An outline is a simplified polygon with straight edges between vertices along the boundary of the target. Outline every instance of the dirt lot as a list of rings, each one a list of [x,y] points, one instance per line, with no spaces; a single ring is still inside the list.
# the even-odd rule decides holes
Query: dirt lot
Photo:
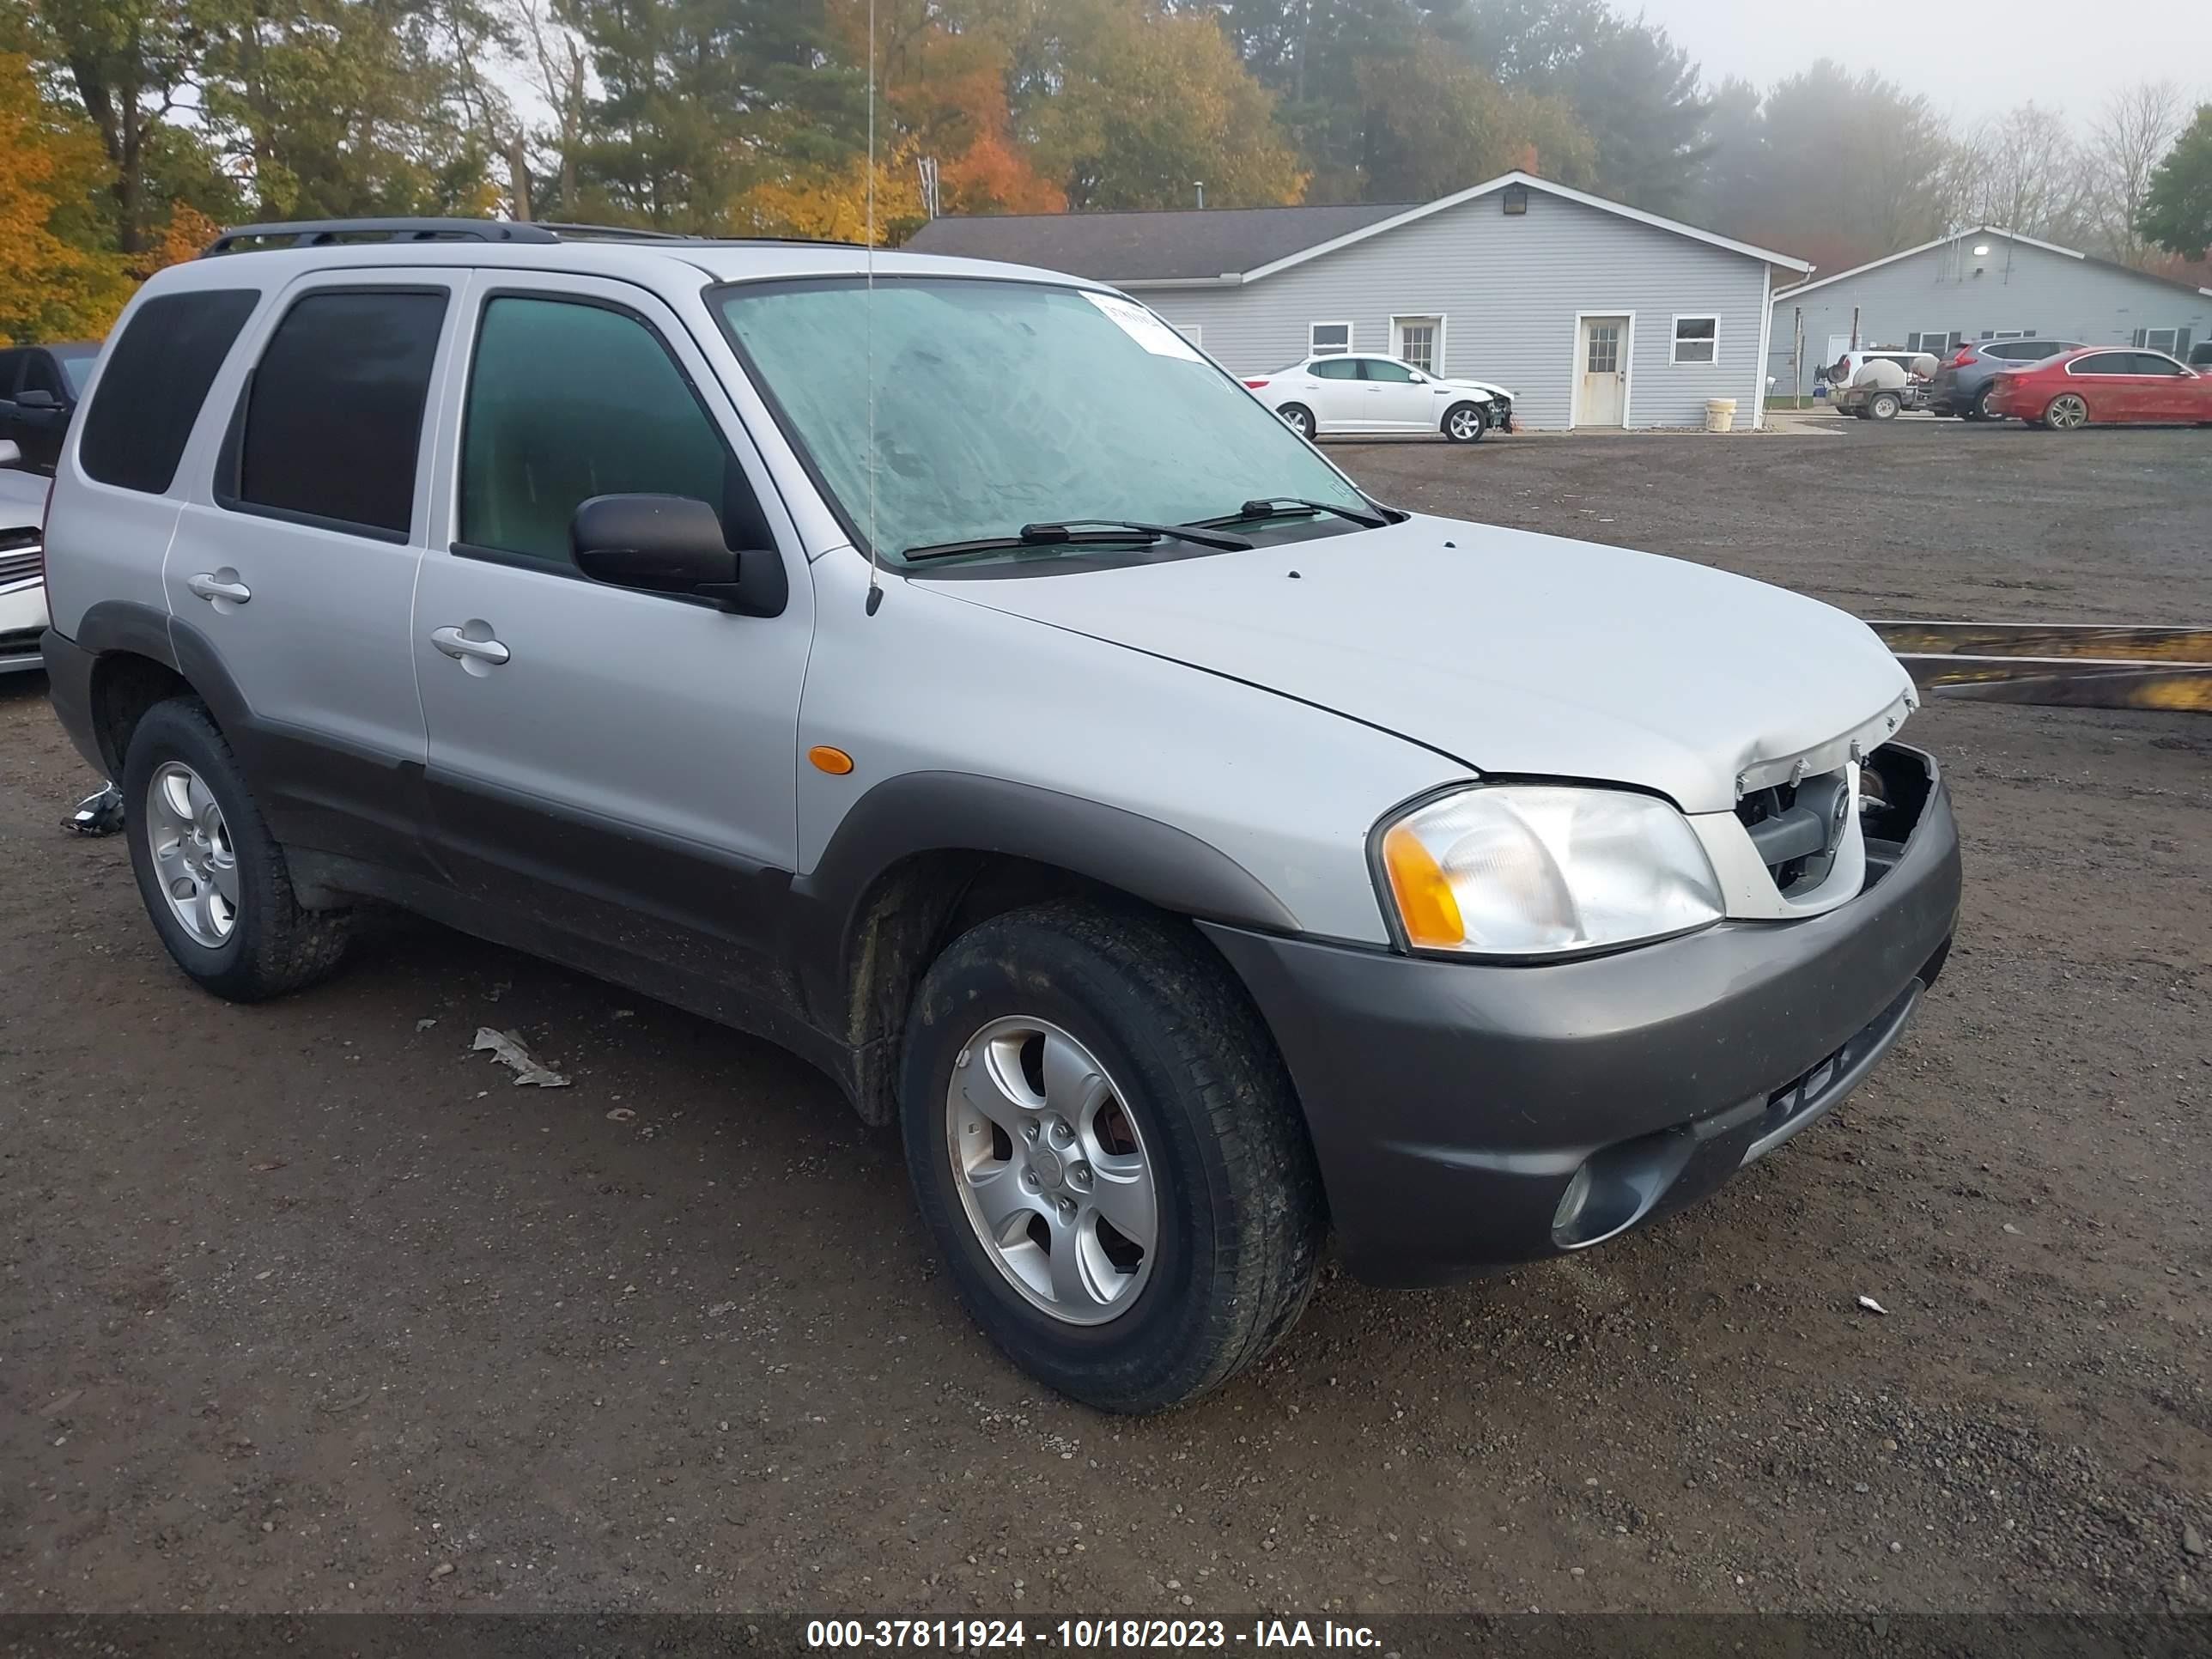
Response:
[[[56,824],[88,778],[30,683],[0,690],[0,1608],[574,1608],[1084,1613],[1574,1608],[2205,1609],[2211,1602],[2212,1271],[2212,720],[1937,704],[1911,733],[1945,755],[1971,860],[1960,946],[1902,1048],[1839,1115],[1691,1213],[1586,1257],[1446,1292],[1374,1294],[1333,1272],[1289,1345],[1263,1370],[1188,1412],[1132,1424],[1042,1397],[975,1337],[928,1265],[896,1156],[796,1060],[625,993],[424,927],[380,933],[336,983],[276,1006],[231,1008],[188,988],[143,921],[121,842],[71,840]],[[1336,450],[1389,500],[1673,553],[1797,586],[1869,615],[2212,622],[2212,433],[2037,434],[1920,425],[1816,437],[1550,439]],[[520,1090],[466,1044],[478,1024],[511,1027],[577,1079],[563,1092]]]

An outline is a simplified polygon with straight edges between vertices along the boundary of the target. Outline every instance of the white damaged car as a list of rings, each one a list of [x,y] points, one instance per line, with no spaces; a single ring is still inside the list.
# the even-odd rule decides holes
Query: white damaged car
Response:
[[[21,469],[19,451],[12,441],[0,441],[0,674],[33,670],[42,665],[39,639],[48,621],[44,574],[42,522],[50,483],[46,477]]]
[[[1449,442],[1476,443],[1490,430],[1512,431],[1513,392],[1492,382],[1438,377],[1399,359],[1358,352],[1316,356],[1274,374],[1244,378],[1245,386],[1302,436],[1441,433]]]

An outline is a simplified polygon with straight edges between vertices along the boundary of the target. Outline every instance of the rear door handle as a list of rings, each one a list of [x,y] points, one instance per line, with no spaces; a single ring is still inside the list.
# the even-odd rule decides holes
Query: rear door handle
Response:
[[[444,626],[433,630],[430,638],[438,649],[455,660],[471,660],[495,666],[504,665],[510,660],[511,653],[502,642],[489,637],[471,637],[461,627]],[[485,624],[475,623],[475,627],[484,628]]]
[[[252,596],[251,589],[238,579],[238,573],[228,566],[216,572],[198,574],[188,578],[185,586],[194,595],[211,603],[222,600],[241,605],[248,603]]]

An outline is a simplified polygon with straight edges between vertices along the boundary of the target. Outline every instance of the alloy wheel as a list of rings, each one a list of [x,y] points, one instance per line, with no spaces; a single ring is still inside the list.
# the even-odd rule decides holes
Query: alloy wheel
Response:
[[[173,916],[195,942],[210,949],[222,946],[235,928],[240,896],[240,882],[235,850],[222,810],[204,781],[188,764],[173,760],[157,766],[149,784],[144,823],[157,877]]]
[[[2087,423],[2088,413],[2085,402],[2078,394],[2066,393],[2054,398],[2045,411],[2045,419],[2050,426],[2063,429],[2073,429]]]
[[[1057,1320],[1077,1325],[1100,1325],[1130,1310],[1145,1288],[1157,1255],[1159,1194],[1143,1136],[1117,1085],[1085,1047],[1061,1028],[1041,1019],[1018,1015],[993,1021],[970,1037],[956,1060],[945,1103],[946,1148],[963,1211],[986,1254],[1010,1285],[1030,1304]]]
[[[1454,410],[1449,420],[1449,429],[1451,436],[1462,441],[1468,441],[1479,437],[1484,430],[1485,422],[1480,411],[1469,407]]]

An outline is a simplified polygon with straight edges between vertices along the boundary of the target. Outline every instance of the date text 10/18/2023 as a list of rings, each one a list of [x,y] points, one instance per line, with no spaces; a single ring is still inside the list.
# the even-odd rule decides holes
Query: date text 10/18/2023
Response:
[[[1382,1638],[1366,1626],[1325,1620],[1257,1619],[1246,1626],[1206,1619],[1073,1619],[1046,1620],[938,1619],[811,1620],[805,1629],[809,1649],[858,1650],[908,1649],[971,1653],[1038,1646],[1071,1651],[1279,1649],[1374,1650],[1382,1647]]]

